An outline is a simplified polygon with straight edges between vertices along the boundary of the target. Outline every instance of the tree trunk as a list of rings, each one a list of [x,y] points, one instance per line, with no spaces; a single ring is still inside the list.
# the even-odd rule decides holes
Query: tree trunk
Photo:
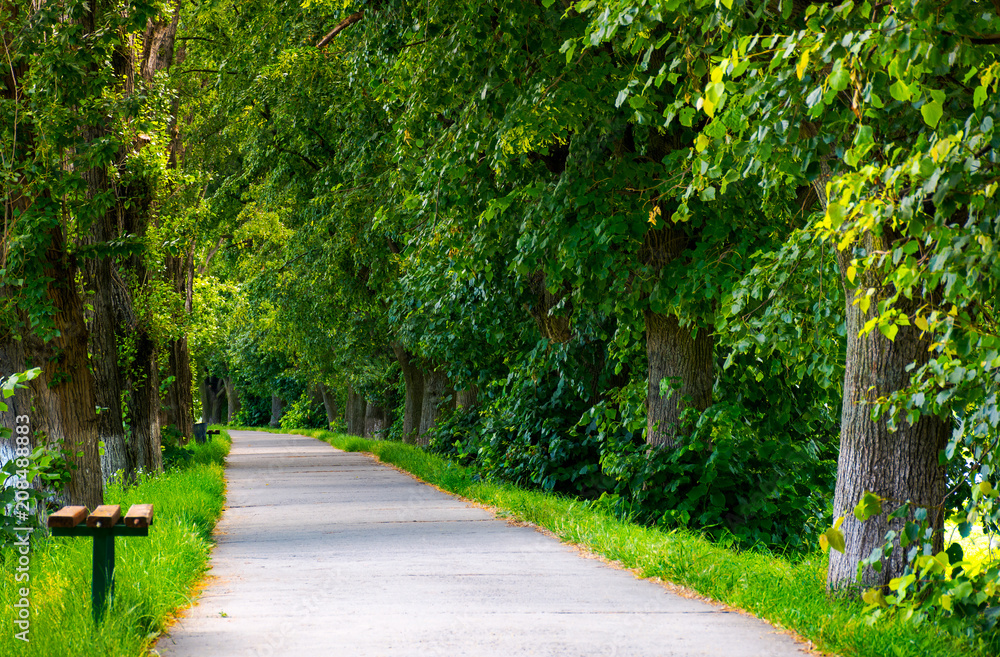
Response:
[[[121,283],[116,264],[110,256],[87,259],[84,271],[85,284],[92,295],[92,316],[90,353],[96,388],[99,432],[105,450],[101,457],[103,474],[106,479],[120,470],[129,481],[134,477],[135,461],[128,448],[122,405],[124,370],[119,361],[119,347],[125,337],[125,327],[120,325],[119,318],[133,316],[131,297]],[[91,244],[105,244],[120,237],[119,204],[126,205],[131,200],[123,196],[130,190],[126,188],[112,188],[108,174],[110,166],[124,162],[130,148],[122,145],[115,155],[114,162],[98,161],[94,167],[81,173],[87,183],[88,209],[91,213],[90,234],[85,240]],[[118,85],[115,91],[127,97],[134,93],[134,55],[130,44],[124,43],[115,48],[112,63]],[[107,141],[111,135],[111,126],[105,122],[84,128],[84,136],[91,144]],[[90,33],[96,31],[103,8],[94,0],[83,18],[84,29]],[[93,75],[98,76],[100,64],[94,63]]]
[[[444,400],[448,393],[448,384],[446,375],[441,368],[432,368],[426,372],[424,383],[423,405],[421,411],[421,421],[417,444],[424,446],[428,445],[429,437],[426,432],[435,424],[438,417]]]
[[[323,394],[323,388],[322,384],[314,384],[316,383],[310,385],[308,392],[311,398],[310,416],[315,406],[323,406],[325,411],[325,405],[326,403]]]
[[[158,72],[169,70],[174,58],[175,48],[175,40],[180,14],[181,0],[175,0],[172,3],[173,13],[170,21],[163,20],[159,17],[150,20],[147,26],[143,42],[144,49],[140,73],[145,80],[152,82]]]
[[[348,434],[365,437],[365,419],[367,404],[365,397],[354,390],[353,385],[349,385],[346,412],[347,430]]]
[[[328,429],[333,429],[337,415],[337,401],[336,394],[328,389],[325,385],[320,384],[319,389],[322,396],[323,402],[328,424]]]
[[[88,334],[83,313],[83,304],[76,287],[76,270],[66,250],[61,227],[57,225],[50,230],[48,246],[42,264],[43,274],[48,280],[45,293],[55,312],[52,321],[56,332],[47,343],[32,332],[24,335],[26,365],[42,367],[42,375],[30,382],[36,412],[32,414],[32,432],[44,432],[51,444],[63,445],[73,471],[64,495],[68,504],[83,505],[93,510],[103,502],[103,482],[98,445],[99,436],[94,377],[89,369]]]
[[[401,344],[393,342],[391,346],[400,365],[403,376],[406,396],[404,404],[403,433],[403,440],[407,443],[415,443],[420,431],[424,392],[424,374],[416,364],[416,360]]]
[[[235,384],[231,376],[224,379],[225,388],[227,399],[227,424],[233,424],[234,419],[241,409],[241,404]]]
[[[349,383],[347,388],[345,410],[345,421],[347,434],[351,435],[355,435],[355,426],[356,422],[353,416],[355,411],[356,405],[355,395],[353,385]]]
[[[159,384],[155,345],[147,330],[139,328],[136,333],[136,353],[130,372],[127,388],[126,402],[131,423],[131,436],[130,449],[133,453],[136,466],[146,472],[160,472],[163,468],[161,446],[161,436],[159,414]]]
[[[845,553],[830,550],[827,584],[829,590],[847,590],[886,586],[890,580],[901,576],[905,566],[905,555],[897,540],[892,554],[883,561],[881,572],[865,567],[860,587],[857,581],[859,562],[883,545],[887,530],[900,530],[905,522],[904,518],[888,523],[887,515],[905,500],[927,508],[935,554],[943,549],[943,502],[946,489],[945,472],[938,459],[950,436],[951,424],[936,417],[921,417],[914,425],[905,422],[891,433],[884,418],[872,421],[873,402],[909,385],[910,373],[928,362],[931,356],[928,343],[915,326],[900,326],[894,340],[888,340],[877,328],[862,336],[860,331],[877,310],[879,299],[893,296],[874,272],[858,272],[853,283],[846,275],[855,251],[852,247],[837,251],[837,260],[845,293],[847,342],[839,453],[833,517],[846,517],[840,529],[845,539]],[[887,498],[881,514],[860,523],[852,513],[865,491]],[[870,232],[861,236],[857,245],[869,252],[892,249],[892,243],[902,238],[885,226],[878,242]],[[822,160],[821,175],[812,182],[816,200],[825,211],[828,201],[826,186],[832,175],[828,162]],[[866,314],[854,301],[856,292],[873,288],[879,291]],[[927,300],[900,298],[894,306],[910,316]]]
[[[384,407],[368,403],[365,418],[365,431],[366,437],[373,439],[382,439],[385,428],[386,414]]]
[[[223,379],[210,375],[202,378],[201,382],[199,387],[202,401],[202,417],[204,422],[208,424],[219,424],[221,417],[220,411],[221,401],[221,397],[225,390]]]
[[[174,425],[183,438],[181,442],[186,443],[193,435],[193,401],[192,396],[193,378],[187,336],[182,334],[179,338],[169,343],[168,375],[173,378],[166,392],[164,425]],[[193,293],[193,255],[194,243],[185,256],[175,256],[169,255],[165,257],[167,277],[173,288],[184,300],[185,313],[189,316],[192,311]]]
[[[209,394],[210,396],[208,377],[203,377],[199,380],[198,395],[201,401],[202,412],[201,415],[201,422],[207,422],[207,417],[209,410]]]
[[[277,395],[272,393],[271,398],[271,415],[269,423],[269,426],[273,428],[279,428],[283,413],[284,401]]]
[[[846,295],[847,354],[837,478],[834,502],[834,517],[846,516],[841,528],[846,542],[846,553],[830,550],[828,589],[844,589],[856,586],[858,564],[884,542],[885,534],[891,529],[899,532],[904,523],[903,518],[888,524],[887,515],[904,501],[928,508],[928,517],[935,534],[934,553],[943,549],[943,514],[941,509],[946,489],[945,470],[939,463],[939,455],[950,435],[951,425],[940,418],[925,416],[912,426],[906,423],[891,433],[885,419],[871,420],[874,401],[886,397],[910,384],[910,366],[918,369],[930,359],[929,343],[915,326],[901,326],[894,340],[888,340],[877,328],[863,336],[859,334],[866,321],[875,316],[878,299],[873,299],[868,314],[853,303],[856,289],[882,288],[873,275],[859,275],[857,285],[848,281],[845,275],[853,252],[849,249],[837,253]],[[886,586],[891,579],[901,576],[906,563],[904,550],[897,546],[878,573],[867,567],[861,577],[864,588]],[[887,498],[882,514],[859,523],[852,511],[865,491]],[[921,305],[923,300],[900,299],[895,306],[910,315]],[[882,248],[869,235],[865,238],[867,248]]]
[[[186,335],[169,344],[169,374],[173,379],[167,390],[165,425],[173,424],[185,438],[190,438],[193,432],[192,376],[189,349]],[[153,79],[158,71],[169,70],[175,57],[179,60],[183,60],[183,47],[180,53],[175,52],[175,39],[180,12],[181,0],[174,0],[174,12],[170,22],[155,20],[148,23],[144,43],[144,58],[141,75],[148,81]],[[192,240],[185,255],[169,255],[165,256],[165,278],[173,285],[173,289],[184,299],[185,311],[189,316],[192,310],[194,266],[193,261],[195,244]],[[170,149],[167,166],[172,169],[176,168],[181,158],[182,145],[177,114],[179,109],[179,93],[174,99],[169,117]]]
[[[213,400],[212,411],[209,416],[208,423],[217,425],[221,423],[222,411],[222,406],[225,399],[225,392],[224,385],[221,379],[216,378],[216,388],[213,392]]]
[[[550,341],[562,343],[568,342],[572,336],[570,328],[570,316],[572,312],[572,304],[563,300],[567,295],[568,289],[554,294],[547,289],[545,274],[537,272],[527,279],[528,289],[533,297],[531,303],[525,304],[525,308],[535,321],[542,336]]]
[[[80,296],[76,284],[78,271],[74,259],[68,252],[60,218],[63,208],[44,192],[26,185],[22,177],[21,182],[7,181],[1,196],[4,235],[11,231],[16,216],[33,234],[25,244],[34,247],[30,256],[33,281],[46,298],[32,301],[50,307],[52,313],[41,327],[35,325],[39,317],[14,304],[3,309],[15,316],[3,315],[2,320],[14,324],[0,327],[6,341],[12,329],[21,332],[24,366],[41,368],[41,375],[29,383],[32,401],[29,411],[31,435],[46,435],[50,445],[64,447],[72,475],[62,496],[67,502],[94,508],[103,502],[103,480],[101,473],[96,397],[87,348],[89,337]],[[8,64],[0,74],[0,97],[18,106],[23,97],[22,79],[28,72],[28,61],[7,51]],[[8,163],[30,162],[34,158],[35,138],[34,127],[27,116],[18,126],[18,148],[9,154]],[[0,260],[6,264],[9,244],[4,239],[0,244]],[[13,42],[5,23],[0,34],[7,45]],[[9,299],[14,290],[3,285],[2,296]],[[19,355],[11,349],[6,356],[15,364]],[[16,19],[18,10],[15,6],[4,15]],[[13,273],[5,271],[0,286]],[[46,331],[46,340],[35,331]]]
[[[128,449],[135,466],[147,472],[158,472],[163,470],[161,444],[161,418],[157,345],[150,332],[149,324],[140,312],[129,327],[135,349],[135,358],[126,372],[125,395],[130,428]],[[175,0],[173,17],[170,23],[151,19],[143,39],[144,49],[138,72],[147,83],[151,83],[158,72],[168,70],[173,57],[174,39],[179,19],[180,0]],[[121,231],[145,239],[150,218],[149,210],[153,200],[153,187],[149,179],[132,174],[122,196],[130,200],[118,209],[121,219]],[[124,284],[134,292],[149,284],[150,278],[143,255],[131,254],[121,262]],[[141,149],[144,142],[140,141],[135,146],[136,151]]]
[[[457,408],[468,410],[475,408],[478,404],[478,386],[472,384],[471,386],[457,392],[457,399],[456,404]]]
[[[645,313],[648,368],[647,417],[647,443],[656,446],[675,446],[682,430],[681,415],[688,408],[701,412],[710,405],[714,378],[713,341],[709,332],[703,327],[694,337],[689,329],[680,327],[678,319],[674,316],[647,312]],[[665,386],[660,385],[665,378]]]
[[[116,315],[111,287],[113,264],[108,257],[88,261],[86,279],[88,288],[93,291],[92,302],[94,310],[90,343],[91,360],[96,387],[97,405],[101,408],[98,417],[98,429],[100,438],[104,443],[104,453],[101,458],[103,475],[106,479],[120,470],[127,478],[131,478],[135,465],[129,457],[122,410],[123,377],[119,362]],[[105,242],[112,238],[101,235],[96,241]],[[96,231],[99,236],[104,231]]]
[[[140,70],[142,77],[148,82],[152,82],[160,71],[169,71],[176,58],[178,65],[183,63],[185,51],[183,46],[176,48],[176,36],[182,4],[182,0],[174,0],[171,20],[167,21],[158,17],[148,22],[143,41],[143,63]],[[167,129],[170,137],[167,167],[171,169],[176,168],[181,157],[182,143],[179,127],[178,115],[180,104],[180,94],[175,94],[167,121]]]
[[[379,409],[382,426],[382,434],[379,438],[385,438],[396,419],[394,410],[398,405],[398,396],[394,389],[389,389],[385,397],[385,403],[379,406]]]

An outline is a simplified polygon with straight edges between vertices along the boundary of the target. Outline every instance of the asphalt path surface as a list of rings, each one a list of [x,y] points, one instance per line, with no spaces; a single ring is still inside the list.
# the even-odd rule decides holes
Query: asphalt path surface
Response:
[[[806,654],[806,647],[759,619],[669,592],[666,588],[594,559],[530,527],[515,525],[361,454],[343,452],[311,437],[230,430],[234,443],[227,463],[228,503],[216,530],[218,543],[212,555],[210,578],[198,600],[158,642],[153,652],[164,657],[489,656],[549,655],[623,657],[715,655],[729,657],[781,657]]]

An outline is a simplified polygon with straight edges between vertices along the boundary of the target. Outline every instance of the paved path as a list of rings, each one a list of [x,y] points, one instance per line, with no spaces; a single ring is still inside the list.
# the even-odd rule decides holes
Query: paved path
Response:
[[[536,655],[629,657],[698,655],[780,657],[804,654],[797,643],[760,620],[668,593],[663,587],[589,558],[531,528],[514,526],[362,455],[337,451],[321,441],[299,436],[232,431],[233,445],[228,461],[228,505],[217,528],[218,544],[212,557],[212,578],[200,599],[155,647],[163,657],[322,657],[427,656],[470,657]]]

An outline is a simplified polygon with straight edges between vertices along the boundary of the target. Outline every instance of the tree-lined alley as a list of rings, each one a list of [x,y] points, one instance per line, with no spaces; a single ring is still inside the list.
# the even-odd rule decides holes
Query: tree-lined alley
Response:
[[[587,1],[431,2],[310,0],[303,2],[42,3],[0,0],[4,49],[1,150],[4,205],[0,337],[5,374],[41,366],[30,392],[42,431],[73,465],[66,496],[92,505],[101,498],[100,472],[157,470],[160,447],[190,437],[197,408],[205,421],[297,426],[345,423],[348,433],[413,441],[473,465],[484,475],[583,497],[642,522],[688,527],[750,545],[831,546],[829,588],[860,587],[871,606],[897,605],[988,624],[982,610],[996,606],[996,568],[955,570],[962,556],[945,543],[944,522],[995,527],[998,341],[996,318],[998,225],[996,129],[1000,8],[995,2]]]

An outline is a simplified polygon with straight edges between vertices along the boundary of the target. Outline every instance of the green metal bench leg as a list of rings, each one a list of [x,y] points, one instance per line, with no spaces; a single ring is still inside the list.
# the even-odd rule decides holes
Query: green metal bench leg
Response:
[[[95,535],[93,539],[93,570],[92,593],[92,610],[95,623],[99,623],[106,609],[111,606],[114,586],[115,552],[115,536],[110,533],[104,536]]]

